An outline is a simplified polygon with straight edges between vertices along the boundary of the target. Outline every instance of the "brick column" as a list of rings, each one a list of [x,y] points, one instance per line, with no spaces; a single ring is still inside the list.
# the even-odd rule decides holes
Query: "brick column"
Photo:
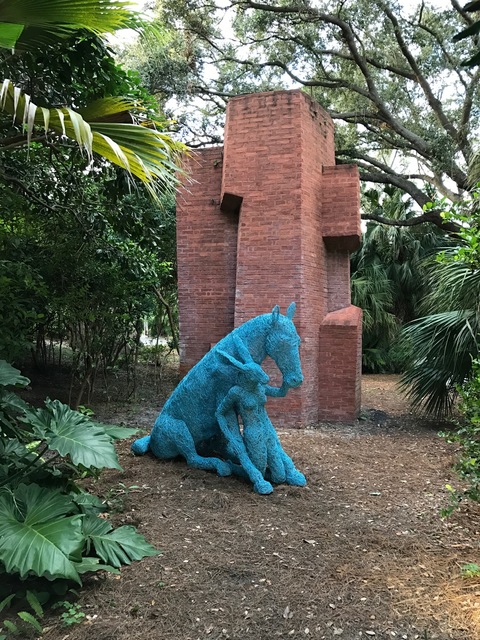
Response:
[[[185,190],[178,211],[179,261],[179,299],[181,326],[182,364],[190,366],[232,328],[259,314],[268,312],[278,303],[284,313],[291,300],[297,303],[295,322],[302,339],[301,356],[305,380],[299,389],[291,390],[286,398],[269,400],[269,412],[276,426],[302,426],[323,419],[350,419],[358,412],[361,321],[361,312],[350,305],[349,272],[349,253],[358,245],[360,234],[358,170],[351,166],[335,166],[333,124],[329,115],[302,91],[281,91],[234,97],[228,104],[222,167],[220,149],[209,149],[196,156],[197,165],[191,165],[193,183]],[[275,368],[266,361],[264,365],[274,384],[281,382]]]
[[[234,328],[234,309],[238,215],[220,212],[220,197],[223,155],[221,146],[193,153],[185,162],[185,170],[190,178],[183,186],[177,197],[177,250],[178,272],[178,296],[180,327],[180,351],[181,371],[185,374],[210,348],[212,343],[217,342]]]

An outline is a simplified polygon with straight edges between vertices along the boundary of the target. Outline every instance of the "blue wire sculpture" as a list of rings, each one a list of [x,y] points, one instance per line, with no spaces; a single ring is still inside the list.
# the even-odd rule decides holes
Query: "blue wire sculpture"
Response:
[[[284,482],[302,487],[307,482],[283,450],[265,409],[266,396],[284,397],[289,389],[300,385],[303,381],[299,352],[300,339],[293,322],[296,305],[291,303],[284,317],[277,304],[270,313],[257,316],[235,329],[212,348],[185,376],[165,404],[155,423],[150,435],[137,440],[132,445],[132,451],[139,456],[150,450],[159,459],[169,459],[182,455],[189,465],[196,468],[216,471],[219,476],[227,476],[233,473],[248,477],[257,493],[269,494],[274,490],[265,475],[273,482]],[[281,388],[267,385],[268,378],[259,365],[269,355],[281,370],[283,378]],[[225,442],[228,456],[235,460],[223,460],[218,457],[199,455],[197,448],[208,440],[211,446]],[[238,417],[243,421],[244,433],[242,438]]]

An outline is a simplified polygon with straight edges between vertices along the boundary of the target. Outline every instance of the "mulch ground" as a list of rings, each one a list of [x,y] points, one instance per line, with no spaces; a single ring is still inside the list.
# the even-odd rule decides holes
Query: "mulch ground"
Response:
[[[115,525],[132,524],[163,553],[123,568],[120,576],[106,574],[86,579],[78,601],[88,618],[81,624],[65,627],[52,618],[45,636],[49,640],[137,640],[267,640],[279,638],[360,640],[373,639],[470,640],[480,639],[480,579],[461,577],[462,565],[480,561],[480,510],[477,505],[464,506],[446,521],[439,514],[449,501],[445,484],[459,485],[451,468],[456,450],[437,435],[440,426],[412,414],[396,388],[396,376],[364,376],[362,418],[352,424],[320,424],[313,430],[280,432],[282,444],[308,479],[307,488],[277,486],[272,496],[257,496],[246,482],[188,468],[183,461],[161,462],[150,456],[135,458],[130,454],[128,441],[118,447],[123,472],[107,471],[93,488],[99,495],[107,496],[115,511],[110,518]],[[175,376],[147,397],[129,405],[98,404],[97,418],[150,429]]]

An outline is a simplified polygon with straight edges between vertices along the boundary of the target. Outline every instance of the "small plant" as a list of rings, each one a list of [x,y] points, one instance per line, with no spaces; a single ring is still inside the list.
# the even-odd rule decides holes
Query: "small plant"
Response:
[[[447,489],[449,498],[449,505],[443,509],[442,509],[440,513],[442,518],[446,518],[450,516],[459,506],[461,500],[461,496],[460,496],[458,491],[449,484],[444,486]],[[445,436],[445,434],[441,433],[440,436]]]
[[[480,567],[478,564],[474,563],[470,563],[463,565],[461,568],[461,574],[463,577],[470,578],[480,578]]]
[[[77,411],[83,415],[86,416],[90,418],[94,416],[95,415],[94,411],[90,408],[85,406],[86,405],[80,405],[77,407]]]
[[[9,619],[5,619],[2,624],[6,631],[14,635],[21,635],[26,638],[34,631],[39,633],[43,633],[43,628],[40,621],[43,617],[44,613],[43,608],[36,594],[32,591],[27,590],[24,594],[18,594],[14,593],[9,595],[0,602],[0,612],[9,607],[16,597],[22,600],[31,607],[32,613],[25,610],[18,611],[16,615],[19,619],[14,621]]]
[[[453,432],[441,433],[448,441],[458,443],[461,449],[459,458],[455,466],[459,474],[469,485],[464,491],[460,492],[447,485],[451,498],[451,505],[446,511],[448,516],[457,507],[464,498],[468,498],[476,502],[480,502],[480,360],[474,359],[472,363],[472,373],[469,379],[461,386],[457,388],[460,397],[459,410],[463,420],[457,422],[456,428]]]
[[[86,615],[82,610],[80,604],[76,603],[72,603],[68,601],[63,601],[56,603],[55,608],[63,608],[63,611],[60,615],[62,622],[65,626],[70,626],[81,623],[85,619]]]
[[[126,486],[123,482],[119,482],[117,487],[113,487],[109,490],[104,499],[111,513],[123,513],[125,509],[125,498],[132,492],[140,489],[140,486],[136,485]]]

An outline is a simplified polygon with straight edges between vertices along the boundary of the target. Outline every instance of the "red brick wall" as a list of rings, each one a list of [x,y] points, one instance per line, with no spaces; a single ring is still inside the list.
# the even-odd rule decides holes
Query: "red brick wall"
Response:
[[[234,309],[237,235],[238,216],[220,212],[220,196],[222,173],[222,148],[216,147],[193,153],[185,162],[185,169],[190,177],[177,196],[177,235],[178,291],[180,318],[180,344],[181,367],[184,373],[200,360],[213,343],[217,342],[234,328]]]
[[[362,313],[360,309],[351,305],[344,308],[327,314],[321,326],[320,335],[319,372],[320,376],[319,393],[319,420],[347,421],[356,416],[360,408],[361,390],[361,323]]]
[[[359,391],[358,373],[359,313],[350,305],[348,252],[358,241],[360,232],[358,171],[350,165],[334,167],[333,121],[322,108],[301,91],[280,91],[232,98],[228,105],[222,168],[221,149],[209,149],[198,153],[190,167],[194,182],[185,190],[178,209],[179,277],[182,364],[188,368],[203,355],[210,345],[236,326],[278,304],[284,313],[292,299],[298,304],[295,322],[302,339],[301,356],[305,380],[300,388],[289,392],[286,398],[269,400],[269,412],[276,426],[304,426],[328,415],[333,419],[353,417],[358,409]],[[345,386],[345,393],[326,399],[324,390],[326,371]],[[265,367],[275,384],[281,382],[276,368],[266,362]],[[348,372],[343,355],[346,351],[354,361]],[[239,218],[228,212],[239,207]]]

